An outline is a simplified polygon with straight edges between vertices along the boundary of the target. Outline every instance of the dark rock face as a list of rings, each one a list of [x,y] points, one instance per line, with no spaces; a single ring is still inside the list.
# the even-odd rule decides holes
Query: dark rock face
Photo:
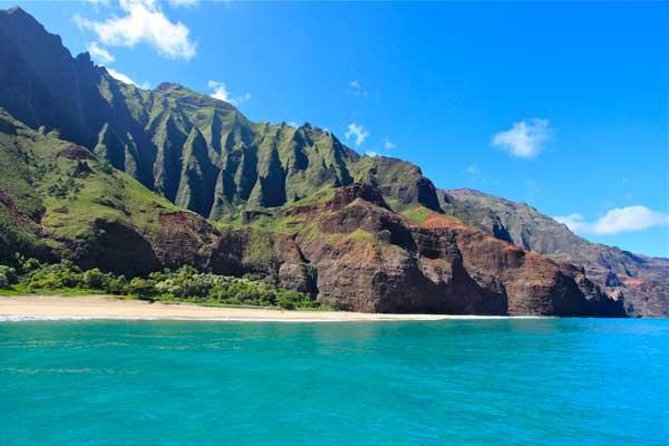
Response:
[[[337,308],[356,311],[452,313],[457,314],[564,315],[595,315],[624,316],[622,302],[615,302],[588,280],[578,269],[560,265],[538,254],[528,252],[463,225],[454,224],[438,215],[425,227],[417,227],[373,201],[366,201],[366,189],[352,187],[339,190],[335,198],[322,209],[313,209],[307,219],[315,218],[321,236],[314,238],[298,236],[297,240],[304,255],[318,270],[319,298]],[[364,231],[364,235],[356,237],[358,231]]]
[[[220,237],[213,245],[209,262],[209,266],[212,272],[219,274],[241,276],[248,273],[266,276],[274,282],[278,282],[280,267],[285,263],[299,264],[303,262],[299,248],[291,237],[275,234],[257,232],[250,230],[230,230],[222,233]]]
[[[66,148],[60,151],[58,154],[59,157],[63,157],[72,160],[76,160],[80,161],[87,160],[92,160],[96,158],[89,150],[84,147],[76,145],[71,145]]]
[[[89,58],[73,59],[68,51],[62,44],[60,37],[49,33],[32,17],[19,7],[0,12],[0,104],[13,116],[34,128],[44,124],[50,129],[58,129],[65,139],[80,141],[84,145],[91,144],[96,133],[89,120],[97,114],[89,112],[91,106],[98,105],[92,84],[86,78],[93,65]]]
[[[298,263],[286,262],[279,267],[278,276],[278,284],[283,288],[299,291],[314,296],[318,296],[317,280],[318,270],[307,263],[301,262]]]
[[[439,192],[443,209],[450,215],[499,239],[513,243],[525,249],[549,256],[559,262],[567,262],[582,266],[587,276],[612,295],[624,296],[626,309],[630,316],[669,316],[669,260],[652,258],[636,255],[616,248],[590,242],[572,233],[567,227],[544,215],[528,205],[517,203],[469,189],[459,189]]]
[[[44,236],[40,223],[45,208],[39,208],[31,213],[26,213],[19,208],[9,194],[4,190],[0,188],[0,260],[12,258],[15,253],[21,254],[25,256],[37,258],[46,261],[53,261],[56,257],[50,248],[39,240]]]
[[[102,220],[97,220],[94,225],[92,237],[88,240],[77,243],[72,249],[75,262],[86,270],[95,267],[108,271],[131,276],[146,274],[159,268],[160,264],[150,242],[143,236],[131,227],[119,223],[115,223]]]
[[[338,210],[343,208],[357,199],[361,199],[376,205],[385,209],[390,210],[379,190],[368,184],[363,184],[359,183],[345,188],[339,189],[332,200],[328,204],[329,209],[334,210]]]
[[[622,302],[613,300],[586,278],[578,268],[559,264],[538,254],[529,252],[468,227],[437,217],[421,228],[413,225],[387,208],[366,185],[340,189],[329,203],[300,207],[300,215],[311,224],[293,238],[274,234],[257,234],[250,230],[224,231],[216,241],[210,228],[182,224],[173,225],[174,230],[198,227],[209,235],[184,236],[172,233],[165,239],[179,244],[156,248],[157,252],[189,252],[185,246],[204,242],[206,247],[188,255],[187,261],[193,263],[207,263],[215,273],[239,275],[255,273],[264,275],[282,286],[314,294],[322,301],[342,310],[382,312],[418,312],[464,314],[557,315],[624,316]],[[208,261],[196,256],[201,253],[210,253]]]
[[[75,177],[80,178],[84,178],[94,172],[92,170],[86,161],[77,161],[77,164],[72,174]]]
[[[160,229],[155,244],[155,253],[162,266],[173,268],[185,264],[191,265],[203,270],[208,268],[213,243],[220,237],[220,233],[205,220],[195,214],[188,212],[178,212],[169,214],[161,214],[160,219]]]

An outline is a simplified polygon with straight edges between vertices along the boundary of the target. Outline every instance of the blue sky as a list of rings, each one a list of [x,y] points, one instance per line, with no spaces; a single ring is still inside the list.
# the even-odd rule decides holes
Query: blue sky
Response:
[[[530,204],[549,215],[559,216],[585,238],[641,253],[669,257],[668,111],[669,107],[669,3],[420,3],[293,3],[175,0],[161,4],[148,0],[68,1],[64,2],[18,2],[52,32],[59,33],[74,55],[92,47],[98,61],[140,85],[156,87],[162,81],[178,82],[193,89],[232,100],[252,120],[308,122],[331,130],[355,150],[407,159],[419,165],[439,188],[470,187]],[[17,2],[1,2],[6,8]]]

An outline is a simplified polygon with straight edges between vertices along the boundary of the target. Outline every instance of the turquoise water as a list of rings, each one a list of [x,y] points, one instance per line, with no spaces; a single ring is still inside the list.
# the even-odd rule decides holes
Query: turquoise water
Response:
[[[79,321],[0,323],[0,445],[65,445],[310,444],[441,445],[445,444],[666,445],[669,437],[669,320],[640,320],[546,319],[419,322],[326,323],[105,322]]]

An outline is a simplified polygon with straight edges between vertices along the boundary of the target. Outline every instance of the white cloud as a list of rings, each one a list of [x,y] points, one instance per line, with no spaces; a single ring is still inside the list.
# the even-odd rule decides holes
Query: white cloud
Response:
[[[528,121],[522,121],[513,123],[512,128],[508,130],[499,132],[494,135],[492,141],[493,145],[504,149],[514,156],[525,158],[533,157],[539,153],[543,147],[543,144],[551,138],[552,131],[549,127],[549,121],[544,119],[535,118]]]
[[[386,150],[391,150],[396,148],[397,147],[395,143],[386,138],[383,143]]]
[[[229,93],[226,85],[224,82],[220,82],[211,80],[208,83],[208,87],[214,91],[209,95],[212,97],[219,100],[229,102]]]
[[[233,98],[230,94],[226,84],[222,82],[210,80],[208,83],[208,87],[214,91],[209,95],[216,99],[220,100],[236,105],[243,103],[251,99],[252,95],[248,93]]]
[[[374,151],[369,151],[365,152],[365,155],[371,157],[376,157],[381,156],[380,154]]]
[[[114,78],[124,83],[128,84],[132,84],[136,85],[136,82],[126,74],[119,72],[111,68],[107,67],[105,67],[108,73]]]
[[[108,51],[100,46],[97,42],[93,41],[88,45],[87,49],[91,57],[95,62],[99,64],[104,65],[114,62],[115,60],[114,56]]]
[[[359,95],[366,96],[368,95],[367,91],[365,90],[359,80],[353,80],[349,82],[349,86],[353,91],[355,95]]]
[[[575,213],[565,216],[553,217],[556,221],[566,224],[572,231],[584,234],[609,235],[624,232],[629,232],[638,231],[660,226],[669,226],[669,213],[652,210],[642,205],[635,205],[624,207],[611,209],[598,219],[589,223],[580,213]]]
[[[598,234],[613,234],[621,232],[637,231],[647,229],[652,227],[669,225],[669,214],[664,212],[654,211],[644,206],[638,205],[634,205],[610,210],[594,224],[593,231]]]
[[[582,214],[578,213],[573,213],[566,216],[557,216],[552,218],[560,223],[564,224],[572,231],[577,233],[581,233],[584,228],[588,226],[588,223],[585,222],[585,218]]]
[[[188,7],[196,5],[198,2],[198,0],[168,0],[168,2],[171,6],[176,7]]]
[[[241,103],[246,102],[252,98],[252,95],[248,92],[240,96],[233,100],[234,102],[232,103]]]
[[[367,139],[370,134],[364,127],[360,125],[355,123],[348,124],[347,130],[345,134],[346,139],[354,138],[356,146],[360,146]]]
[[[101,42],[110,46],[117,46],[134,47],[139,44],[145,43],[156,49],[161,56],[174,59],[191,59],[196,53],[196,44],[190,40],[190,30],[182,22],[172,22],[164,15],[160,3],[156,0],[119,0],[120,9],[126,14],[120,17],[114,16],[104,21],[94,21],[77,16],[73,18],[80,28],[92,30]]]

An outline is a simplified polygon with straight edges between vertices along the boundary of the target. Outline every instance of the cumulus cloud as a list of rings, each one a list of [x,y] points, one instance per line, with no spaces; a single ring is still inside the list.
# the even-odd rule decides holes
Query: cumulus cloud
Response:
[[[208,83],[208,87],[214,91],[209,95],[212,97],[219,100],[225,101],[234,105],[238,105],[251,99],[252,95],[250,93],[246,93],[242,95],[233,98],[230,94],[226,84],[223,82],[211,80]]]
[[[356,123],[352,123],[348,125],[347,130],[345,134],[346,139],[353,139],[356,145],[356,146],[360,146],[368,137],[370,133],[366,130],[363,126]]]
[[[107,72],[114,78],[124,83],[128,84],[132,84],[136,85],[136,82],[126,74],[120,72],[108,67],[106,67]]]
[[[544,145],[551,137],[552,131],[549,126],[549,121],[544,119],[535,118],[528,121],[522,121],[513,123],[511,129],[499,132],[494,135],[492,140],[492,144],[505,150],[513,156],[524,158],[532,157],[536,155],[540,152]]]
[[[80,28],[92,30],[96,35],[99,41],[108,46],[117,46],[134,47],[139,44],[147,44],[155,49],[161,56],[173,59],[191,59],[196,53],[196,45],[190,38],[190,29],[181,22],[172,22],[165,15],[160,4],[157,0],[119,0],[119,5],[124,14],[123,16],[114,16],[104,21],[96,21],[83,18],[79,16],[74,17],[75,22]]]
[[[608,235],[617,233],[638,231],[661,226],[669,226],[669,213],[652,210],[645,206],[641,205],[635,205],[624,207],[611,209],[595,221],[587,221],[583,215],[579,213],[575,213],[565,216],[554,217],[555,220],[568,226],[570,230],[583,234]]]
[[[383,143],[384,147],[384,149],[389,150],[395,149],[397,147],[395,143],[386,138]]]
[[[365,155],[371,157],[376,157],[381,156],[378,152],[372,151],[367,151],[366,150]]]
[[[229,102],[230,99],[226,84],[224,82],[220,82],[211,80],[208,83],[208,87],[214,91],[209,95],[212,97],[219,100]]]
[[[94,41],[87,46],[87,50],[94,61],[99,64],[104,65],[114,62],[115,60],[114,56],[107,50],[101,47],[98,43]]]

